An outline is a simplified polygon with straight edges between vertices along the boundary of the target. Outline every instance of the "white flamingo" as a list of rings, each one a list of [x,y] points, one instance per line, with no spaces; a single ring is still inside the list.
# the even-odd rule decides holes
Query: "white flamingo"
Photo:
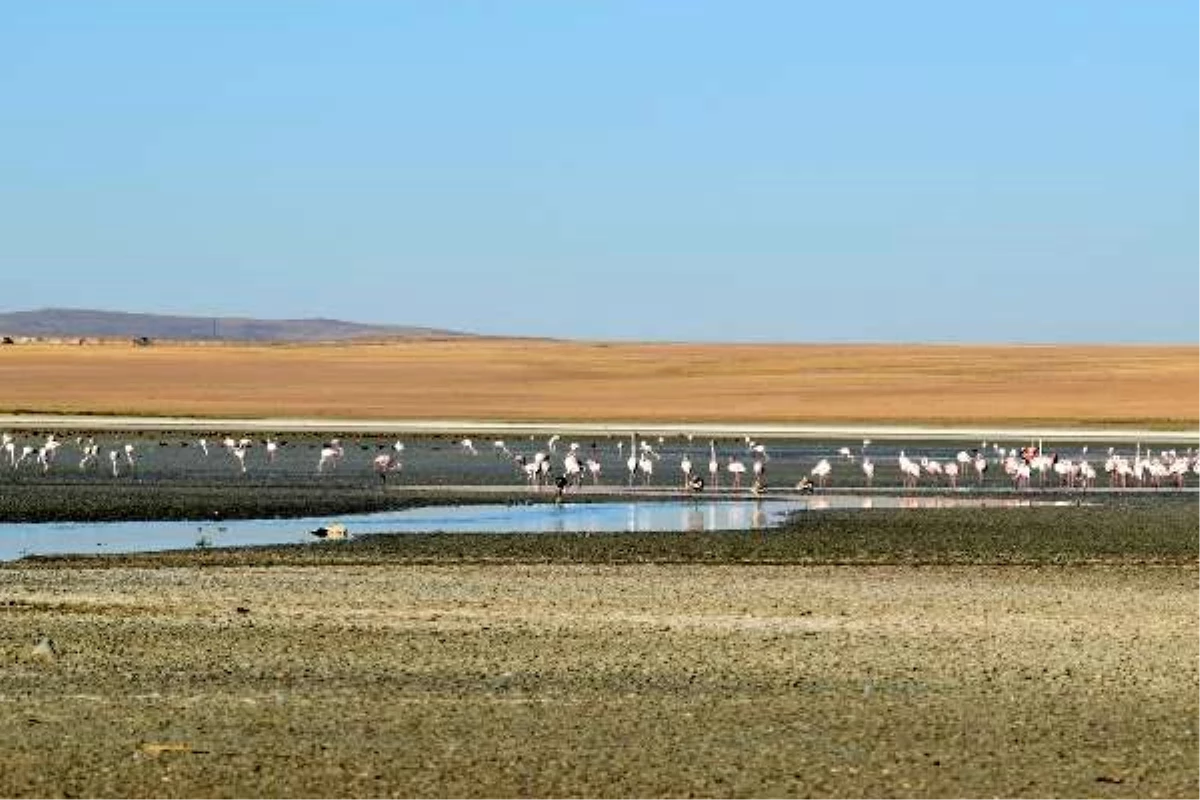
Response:
[[[715,450],[715,442],[710,439],[710,459],[708,463],[708,468],[710,476],[710,482],[714,490],[719,488],[720,465]]]
[[[943,474],[947,477],[950,488],[957,489],[957,482],[960,469],[958,462],[947,462],[943,467]]]
[[[817,487],[826,488],[832,468],[830,462],[826,459],[822,458],[818,462],[809,473],[816,479]]]
[[[875,467],[873,462],[864,457],[861,464],[861,468],[866,478],[866,483],[868,487],[872,487]]]
[[[693,470],[693,465],[689,455],[685,454],[681,457],[680,468],[683,475],[683,485],[685,489],[690,487]]]
[[[43,445],[37,450],[37,458],[38,462],[42,467],[44,473],[49,471],[50,467],[54,460],[57,451],[62,443],[55,438],[54,434],[50,434]]]
[[[639,464],[639,460],[636,454],[636,434],[631,434],[631,448],[630,453],[626,460],[629,486],[633,487]]]
[[[95,444],[93,439],[89,438],[82,446],[82,456],[78,466],[81,471],[96,465],[98,460],[98,453],[99,445]]]
[[[752,463],[752,470],[754,477],[754,486],[762,488],[765,483],[765,477],[766,471],[765,462],[765,458],[756,457]]]
[[[318,474],[323,474],[327,466],[331,469],[335,469],[340,462],[344,454],[344,449],[339,439],[333,439],[323,446],[321,450],[317,467]]]
[[[35,450],[31,445],[26,445],[21,448],[21,453],[19,457],[18,456],[13,464],[13,469],[18,469],[25,461],[30,456],[34,454]]]
[[[397,472],[401,470],[403,465],[399,458],[395,455],[391,453],[382,453],[374,457],[372,464],[373,468],[380,477],[382,483],[386,483],[388,474],[392,472]]]
[[[740,459],[736,459],[732,456],[729,456],[726,468],[732,477],[732,489],[740,489],[741,485],[742,476],[746,471],[746,466]]]
[[[582,479],[583,466],[573,450],[565,456],[563,461],[564,469],[564,474],[569,485],[577,488],[581,485]]]
[[[209,453],[207,440],[204,438],[200,438],[198,441],[198,445],[202,452],[204,457],[208,457]]]
[[[236,460],[241,473],[245,475],[246,471],[245,458],[246,458],[247,448],[243,446],[240,443],[229,451]]]
[[[462,450],[466,453],[473,456],[477,456],[478,453],[471,438],[464,438],[459,443]]]
[[[643,483],[649,486],[654,470],[654,460],[649,452],[644,452],[639,458],[637,464],[637,469],[643,473]]]
[[[987,459],[981,454],[976,456],[974,463],[974,468],[977,474],[977,481],[979,486],[982,487],[984,482],[984,477],[988,466]]]

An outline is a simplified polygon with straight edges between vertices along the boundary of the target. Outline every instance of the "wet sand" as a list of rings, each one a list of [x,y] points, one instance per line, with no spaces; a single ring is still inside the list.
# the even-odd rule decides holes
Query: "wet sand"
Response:
[[[1197,570],[1195,565],[904,566],[681,564],[387,563],[224,566],[14,567],[0,571],[0,656],[5,666],[0,701],[0,795],[9,796],[1195,796],[1197,792]],[[38,656],[32,647],[44,633],[54,638],[58,656]]]

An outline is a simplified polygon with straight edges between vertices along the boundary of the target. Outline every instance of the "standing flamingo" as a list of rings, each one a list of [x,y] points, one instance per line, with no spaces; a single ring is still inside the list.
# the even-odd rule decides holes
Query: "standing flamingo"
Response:
[[[336,468],[344,454],[344,449],[339,439],[334,438],[322,447],[317,467],[318,474],[322,474],[328,465],[331,469]]]
[[[830,462],[822,457],[810,472],[811,475],[816,478],[817,486],[824,489],[828,483],[828,479],[832,469]]]
[[[866,483],[868,487],[872,487],[875,466],[873,462],[864,457],[861,464],[861,468],[866,478]]]
[[[630,453],[626,460],[628,475],[629,486],[632,487],[634,483],[639,463],[636,453],[636,432],[631,435],[631,448]]]
[[[732,489],[740,489],[742,476],[746,470],[745,464],[740,460],[733,457],[729,456],[726,468],[732,477]]]
[[[373,460],[373,468],[380,477],[382,483],[386,484],[388,474],[392,472],[396,472],[402,469],[403,465],[397,456],[390,453],[383,453],[376,456]]]
[[[708,467],[710,476],[710,482],[714,490],[719,489],[719,481],[720,467],[715,450],[715,442],[710,439],[710,459],[708,463]]]

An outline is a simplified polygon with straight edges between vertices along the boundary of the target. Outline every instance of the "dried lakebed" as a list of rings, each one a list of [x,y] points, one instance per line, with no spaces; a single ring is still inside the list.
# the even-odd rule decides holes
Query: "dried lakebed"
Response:
[[[664,564],[373,564],[354,565],[0,570],[4,683],[0,703],[0,794],[7,796],[764,796],[950,796],[1195,797],[1197,790],[1196,570],[1193,566],[929,567]],[[56,641],[57,656],[38,657],[30,646],[46,633]]]

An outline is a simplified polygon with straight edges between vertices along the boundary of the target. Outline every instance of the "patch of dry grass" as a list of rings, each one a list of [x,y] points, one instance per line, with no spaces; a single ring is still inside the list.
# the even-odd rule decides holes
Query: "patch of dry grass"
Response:
[[[830,422],[1159,424],[1195,425],[1200,415],[1200,349],[1195,346],[1099,346],[755,345],[633,344],[486,339],[404,341],[384,344],[211,346],[167,343],[151,347],[28,345],[0,348],[0,411],[257,416],[276,415],[380,419],[631,420],[686,422]]]

